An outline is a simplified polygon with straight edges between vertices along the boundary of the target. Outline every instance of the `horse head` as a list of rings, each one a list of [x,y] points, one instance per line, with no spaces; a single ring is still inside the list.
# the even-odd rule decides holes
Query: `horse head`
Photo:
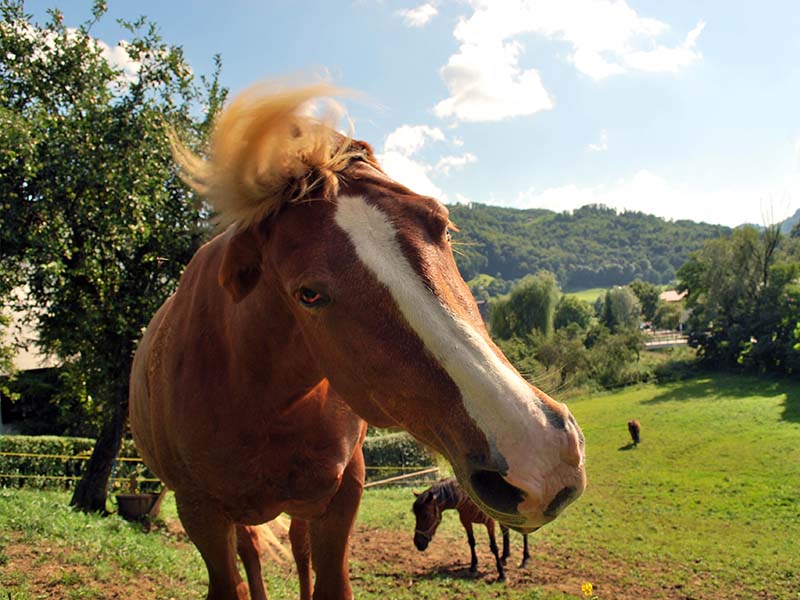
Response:
[[[442,519],[442,511],[438,500],[430,488],[419,494],[415,494],[416,498],[411,510],[415,516],[415,531],[413,540],[416,548],[420,551],[424,551],[433,538],[438,527]]]
[[[464,489],[487,514],[521,531],[531,531],[547,523],[585,490],[584,436],[568,409],[525,381],[491,340],[473,298],[454,262],[448,209],[437,199],[418,195],[385,175],[368,145],[337,133],[330,124],[303,115],[304,104],[329,90],[318,86],[267,93],[252,91],[236,99],[221,116],[212,139],[208,159],[204,161],[175,142],[175,152],[188,182],[210,199],[223,222],[230,224],[226,253],[219,267],[219,282],[245,310],[270,310],[275,323],[285,324],[286,351],[296,353],[306,380],[324,377],[357,413],[376,426],[399,426],[446,457]],[[298,373],[280,374],[289,381]]]

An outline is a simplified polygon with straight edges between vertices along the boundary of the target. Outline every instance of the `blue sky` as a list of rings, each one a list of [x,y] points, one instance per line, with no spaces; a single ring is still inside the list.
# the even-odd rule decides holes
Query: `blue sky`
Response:
[[[109,0],[109,13],[92,33],[113,48],[125,35],[114,20],[146,15],[158,24],[166,41],[183,46],[195,73],[209,72],[215,52],[223,56],[223,82],[234,93],[263,78],[324,73],[335,83],[362,92],[361,98],[345,100],[358,138],[371,142],[388,172],[414,189],[449,202],[480,202],[508,206],[570,210],[592,202],[664,216],[732,225],[780,220],[800,208],[800,8],[794,0],[764,2],[664,0],[459,0],[400,2],[373,0],[290,1],[220,0]],[[47,6],[63,10],[67,25],[78,25],[90,14],[91,0],[27,1],[26,8],[40,17]]]

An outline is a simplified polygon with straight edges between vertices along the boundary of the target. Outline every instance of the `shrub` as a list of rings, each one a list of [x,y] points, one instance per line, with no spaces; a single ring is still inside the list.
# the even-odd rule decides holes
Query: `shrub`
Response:
[[[430,451],[405,432],[398,432],[372,437],[368,437],[364,444],[364,451],[366,466],[371,467],[395,466],[400,467],[423,466],[435,466],[435,461]]]
[[[71,489],[80,476],[94,445],[94,440],[89,438],[45,436],[2,435],[0,439],[0,486],[33,487],[43,489]],[[114,490],[127,492],[129,487],[127,481],[134,473],[139,480],[156,478],[142,462],[117,461],[116,465]],[[122,458],[137,458],[138,454],[132,440],[123,440],[119,455]],[[139,482],[140,491],[154,491],[160,487],[156,482]],[[1,453],[9,453],[14,455],[8,456]]]

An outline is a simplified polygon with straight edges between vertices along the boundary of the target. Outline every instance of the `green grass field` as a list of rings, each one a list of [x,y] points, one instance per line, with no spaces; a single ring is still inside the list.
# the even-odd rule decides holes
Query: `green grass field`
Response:
[[[381,563],[354,552],[352,567],[354,589],[358,598],[497,598],[545,600],[582,598],[580,583],[591,581],[600,600],[644,598],[761,598],[783,600],[800,598],[800,567],[797,559],[800,534],[800,384],[759,378],[716,375],[658,387],[651,385],[569,402],[587,438],[589,486],[584,496],[553,523],[530,537],[535,563],[525,580],[512,567],[509,586],[437,573],[422,577],[410,575],[405,564]],[[0,597],[21,600],[46,597],[105,598],[132,588],[140,598],[197,598],[203,595],[206,575],[201,560],[192,547],[163,528],[147,534],[114,516],[102,518],[74,513],[66,508],[67,494],[4,489],[0,493]],[[413,525],[408,488],[367,490],[359,516],[360,531],[385,531],[401,545],[409,546]],[[449,511],[433,544],[466,563],[468,550],[454,512]],[[295,598],[295,580],[287,568],[270,570],[269,589],[272,598]],[[625,423],[635,417],[642,423],[642,444],[631,449]],[[162,517],[174,519],[174,504],[167,502]],[[520,542],[515,536],[513,561],[518,560]],[[479,546],[485,546],[483,532],[476,532]]]
[[[600,296],[604,296],[608,288],[592,288],[574,292],[569,292],[565,294],[567,295],[574,296],[590,304],[594,304],[594,303]]]

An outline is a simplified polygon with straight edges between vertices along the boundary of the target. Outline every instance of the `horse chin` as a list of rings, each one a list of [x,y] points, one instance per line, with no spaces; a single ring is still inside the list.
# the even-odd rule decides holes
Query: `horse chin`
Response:
[[[415,538],[414,540],[414,544],[418,551],[425,551],[428,545],[428,541],[423,539],[419,539]]]

